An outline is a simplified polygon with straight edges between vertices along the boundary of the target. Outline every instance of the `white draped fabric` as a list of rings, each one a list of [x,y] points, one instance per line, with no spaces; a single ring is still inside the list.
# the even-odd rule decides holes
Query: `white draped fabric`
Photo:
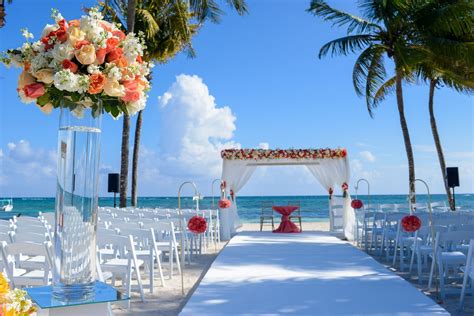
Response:
[[[223,165],[222,180],[227,182],[227,189],[232,190],[234,194],[234,199],[230,208],[221,210],[221,240],[228,240],[235,234],[236,230],[240,223],[237,210],[237,194],[241,189],[249,180],[253,174],[257,166],[262,165],[306,165],[310,171],[317,180],[327,191],[332,187],[336,193],[338,187],[340,191],[342,185],[349,182],[350,174],[347,156],[345,158],[309,159],[281,159],[243,160],[231,160],[223,159]],[[347,239],[353,240],[354,236],[355,217],[354,210],[350,207],[351,201],[348,193],[344,203],[344,234]]]
[[[222,209],[220,213],[221,223],[221,239],[228,240],[235,234],[237,228],[240,224],[240,219],[237,210],[237,194],[240,190],[248,181],[254,173],[256,166],[248,165],[248,161],[238,160],[224,160],[223,165],[223,169],[222,180],[226,181],[227,187],[228,189],[233,191],[234,195],[234,199],[232,201],[231,207],[227,209]]]

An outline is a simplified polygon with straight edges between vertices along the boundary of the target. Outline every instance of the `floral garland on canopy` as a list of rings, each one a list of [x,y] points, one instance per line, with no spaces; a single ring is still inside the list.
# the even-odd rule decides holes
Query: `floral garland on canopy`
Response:
[[[57,10],[53,10],[52,17],[56,22],[46,25],[39,40],[32,43],[33,35],[26,29],[21,29],[26,41],[20,48],[8,51],[0,56],[0,61],[8,66],[12,64],[24,69],[20,75],[17,89],[20,99],[25,103],[35,103],[45,113],[49,113],[63,104],[80,118],[84,109],[91,107],[94,115],[98,115],[99,103],[103,105],[103,110],[116,118],[123,113],[131,115],[145,108],[147,96],[150,84],[147,78],[153,65],[142,60],[143,51],[146,47],[141,37],[131,33],[127,35],[116,25],[105,21],[97,8],[91,8],[88,13],[79,19],[66,21]]]
[[[344,158],[348,155],[346,149],[331,149],[327,148],[325,149],[288,149],[284,150],[280,149],[273,150],[265,149],[225,149],[221,151],[221,158],[229,160],[253,160],[268,159],[270,160],[277,159],[336,159]]]

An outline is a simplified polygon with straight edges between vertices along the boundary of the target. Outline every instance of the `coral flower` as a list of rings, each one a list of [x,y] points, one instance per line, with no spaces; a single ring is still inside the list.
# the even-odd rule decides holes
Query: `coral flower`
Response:
[[[101,92],[103,90],[105,82],[105,77],[102,73],[98,72],[93,74],[89,77],[89,87],[88,92],[91,94],[97,94]]]
[[[62,67],[65,69],[69,69],[72,73],[76,73],[78,70],[78,66],[73,62],[67,59],[64,59],[62,63]]]
[[[41,83],[34,83],[32,84],[26,85],[23,89],[24,92],[26,97],[33,98],[37,98],[41,96],[45,93],[44,85]]]

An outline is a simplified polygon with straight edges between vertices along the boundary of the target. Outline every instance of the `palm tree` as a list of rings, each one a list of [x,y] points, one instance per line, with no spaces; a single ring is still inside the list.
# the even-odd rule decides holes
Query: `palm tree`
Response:
[[[463,0],[456,0],[448,1],[433,0],[425,2],[423,6],[418,9],[417,14],[413,16],[413,29],[417,39],[413,41],[413,45],[424,51],[426,58],[420,62],[411,66],[413,72],[408,74],[406,79],[411,81],[417,77],[429,83],[429,98],[428,103],[431,129],[441,168],[442,177],[450,208],[455,210],[451,192],[446,182],[446,163],[438,131],[434,110],[434,95],[436,88],[443,86],[450,87],[461,93],[472,93],[474,89],[474,53],[472,28],[474,28],[474,20],[472,14],[474,7],[474,2]],[[386,82],[375,95],[375,103],[379,103],[384,96],[393,90],[392,82]]]
[[[5,24],[5,18],[6,14],[5,11],[5,0],[0,0],[0,28],[2,28]],[[12,2],[12,0],[8,0],[8,4],[11,4]]]
[[[144,60],[165,63],[171,59],[180,51],[185,50],[191,58],[195,55],[192,45],[192,37],[207,19],[217,24],[223,12],[214,0],[136,0],[135,32],[144,32],[147,47],[144,53]],[[136,123],[132,164],[132,205],[137,206],[138,162],[143,112],[139,111]],[[126,206],[128,166],[128,136],[130,129],[130,125],[126,126],[124,121],[122,149],[120,201],[121,207]],[[128,15],[125,0],[109,0],[102,4],[109,19],[122,22]],[[248,12],[245,0],[225,0],[240,16]],[[124,154],[126,146],[126,156]]]
[[[366,0],[360,0],[359,6],[363,13],[364,18],[360,17],[332,8],[322,0],[312,0],[308,11],[331,22],[335,26],[346,26],[348,35],[331,41],[322,46],[319,53],[319,58],[326,56],[329,52],[333,55],[345,55],[362,51],[356,61],[353,71],[353,85],[358,96],[365,96],[367,108],[371,118],[374,110],[378,105],[374,102],[374,97],[377,90],[386,80],[387,74],[384,62],[386,58],[392,60],[395,66],[394,75],[389,81],[395,84],[396,100],[409,168],[409,193],[413,203],[415,199],[415,188],[414,184],[415,176],[415,171],[413,153],[410,137],[404,111],[403,88],[402,84],[406,71],[406,62],[417,59],[421,56],[409,46],[410,28],[407,22],[413,8],[404,1]]]

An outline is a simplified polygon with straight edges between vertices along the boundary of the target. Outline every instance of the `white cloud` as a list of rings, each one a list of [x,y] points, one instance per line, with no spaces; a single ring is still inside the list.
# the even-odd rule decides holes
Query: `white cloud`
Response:
[[[6,195],[23,196],[27,195],[32,196],[51,196],[55,193],[56,162],[56,154],[54,150],[46,150],[42,148],[35,148],[26,140],[21,140],[15,143],[11,142],[7,144],[7,150],[0,155],[0,187],[1,195]]]
[[[240,145],[231,140],[236,127],[235,122],[236,118],[228,106],[218,107],[214,98],[210,93],[208,88],[201,78],[195,75],[178,75],[174,84],[159,98],[161,121],[159,132],[160,138],[159,163],[160,172],[167,175],[186,174],[192,177],[207,177],[212,178],[220,176],[222,162],[220,156],[220,152],[223,148],[240,147]]]
[[[262,143],[259,143],[258,147],[260,148],[258,149],[262,149],[266,150],[269,149],[269,143],[265,142],[260,142]]]
[[[369,151],[361,151],[363,152],[359,152],[359,155],[365,160],[369,162],[374,162],[376,159],[374,155]]]

